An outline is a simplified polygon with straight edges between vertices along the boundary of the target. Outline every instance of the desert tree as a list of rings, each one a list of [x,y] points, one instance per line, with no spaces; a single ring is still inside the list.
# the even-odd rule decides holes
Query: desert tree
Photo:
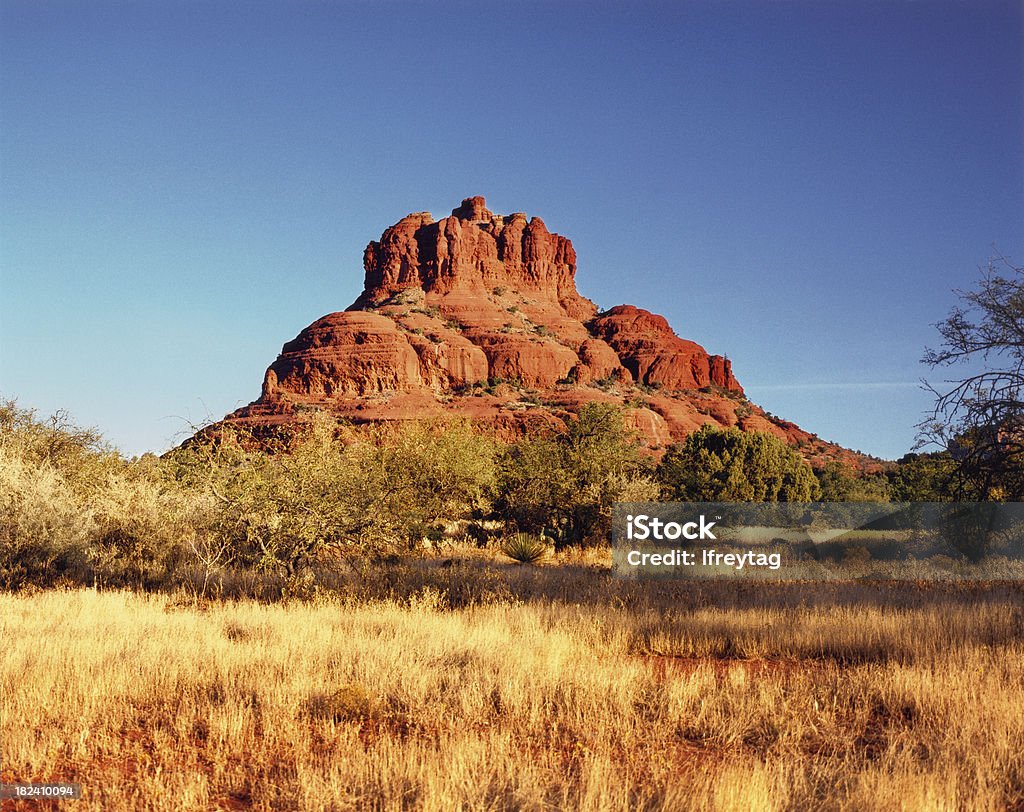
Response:
[[[622,409],[611,404],[591,403],[584,406],[577,415],[569,417],[561,427],[533,432],[504,450],[498,461],[496,506],[500,515],[521,530],[551,537],[557,550],[570,545],[604,542],[609,536],[612,506],[615,501],[647,501],[657,498],[657,485],[650,475],[650,464],[635,433],[625,423]]]
[[[167,579],[182,554],[182,540],[195,530],[203,514],[201,503],[164,476],[162,463],[152,454],[126,460],[94,430],[75,425],[64,411],[45,418],[10,401],[0,402],[0,583],[47,582],[59,577],[99,584],[147,586]]]
[[[924,383],[936,400],[931,415],[919,425],[918,448],[934,444],[947,451],[953,463],[948,480],[949,494],[958,500],[1018,501],[1024,498],[1024,270],[1002,255],[993,258],[982,272],[975,289],[955,291],[961,302],[936,326],[942,341],[938,348],[927,348],[922,361],[934,369],[953,368],[965,370],[963,375],[939,383]]]
[[[888,478],[883,474],[865,474],[856,472],[849,466],[839,461],[830,461],[822,469],[815,471],[820,489],[818,497],[822,502],[890,502],[892,494],[892,487]]]
[[[658,477],[662,485],[662,495],[665,499],[683,501],[806,502],[818,497],[819,487],[813,471],[797,452],[772,434],[744,432],[734,427],[723,429],[706,425],[686,437],[683,443],[669,448],[658,467]]]
[[[947,450],[924,453],[911,452],[898,459],[896,466],[887,472],[893,501],[902,502],[943,502],[950,501],[950,491],[949,486],[955,471],[955,463]]]
[[[415,546],[434,531],[475,511],[486,512],[492,487],[494,443],[464,421],[415,422],[354,432],[326,412],[313,411],[271,447],[241,430],[223,425],[175,453],[176,477],[211,494],[220,503],[214,536],[232,541],[219,558],[295,577],[304,567],[336,560],[360,568],[365,562]]]

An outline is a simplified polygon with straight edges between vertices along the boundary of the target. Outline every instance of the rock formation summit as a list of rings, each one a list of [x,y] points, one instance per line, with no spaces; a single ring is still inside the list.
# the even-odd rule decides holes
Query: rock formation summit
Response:
[[[678,337],[663,317],[627,304],[602,312],[576,290],[576,255],[570,240],[549,230],[539,217],[493,214],[482,197],[471,197],[438,222],[427,211],[407,215],[365,248],[363,292],[347,310],[322,316],[287,343],[266,372],[260,399],[226,417],[224,422],[266,431],[295,421],[305,409],[322,408],[357,424],[459,414],[488,425],[498,434],[509,439],[536,425],[555,425],[593,400],[623,405],[627,419],[653,449],[660,449],[705,424],[771,432],[797,446],[814,464],[838,456],[839,449],[748,402],[727,358],[709,354],[700,344]]]

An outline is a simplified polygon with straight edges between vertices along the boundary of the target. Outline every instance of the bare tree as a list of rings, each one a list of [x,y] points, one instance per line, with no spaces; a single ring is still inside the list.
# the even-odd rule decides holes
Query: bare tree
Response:
[[[949,451],[955,463],[949,488],[956,499],[1016,501],[1024,497],[1024,268],[1013,265],[1006,256],[996,255],[982,271],[976,290],[956,291],[962,303],[936,326],[942,338],[941,347],[926,350],[923,362],[934,368],[967,367],[965,376],[936,385],[925,383],[936,399],[932,415],[919,425],[919,447],[934,443]]]

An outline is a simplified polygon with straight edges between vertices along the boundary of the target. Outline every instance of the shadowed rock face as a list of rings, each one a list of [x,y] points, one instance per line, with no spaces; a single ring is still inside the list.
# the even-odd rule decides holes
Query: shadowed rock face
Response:
[[[746,400],[728,360],[676,335],[663,317],[627,304],[603,312],[576,291],[576,255],[570,240],[549,231],[542,220],[519,213],[503,216],[490,212],[483,197],[470,197],[439,222],[426,212],[411,214],[390,227],[364,250],[364,291],[348,310],[323,316],[288,343],[266,373],[260,398],[224,420],[258,428],[291,423],[303,409],[319,406],[358,423],[459,413],[489,425],[500,435],[511,439],[529,425],[557,424],[592,400],[625,405],[627,420],[655,450],[708,423],[771,432],[798,446],[813,463],[853,455],[768,414]]]
[[[595,318],[590,324],[591,332],[608,344],[637,382],[652,386],[661,386],[670,390],[698,389],[713,385],[733,393],[742,394],[742,388],[733,376],[730,362],[722,356],[710,355],[699,344],[677,337],[664,317],[629,305],[620,305]]]

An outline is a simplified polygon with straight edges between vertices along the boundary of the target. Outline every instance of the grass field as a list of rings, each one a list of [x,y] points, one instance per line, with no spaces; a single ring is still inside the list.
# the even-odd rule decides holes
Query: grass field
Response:
[[[435,578],[383,595],[358,593],[279,603],[79,590],[0,595],[1,770],[4,781],[77,781],[85,799],[64,804],[75,810],[319,809],[716,809],[984,810],[1024,809],[1024,604],[1019,588],[909,585],[844,586],[648,585],[613,582],[601,568],[581,566],[507,567],[480,561],[434,570]],[[490,584],[485,597],[460,595],[448,585],[465,582]]]

